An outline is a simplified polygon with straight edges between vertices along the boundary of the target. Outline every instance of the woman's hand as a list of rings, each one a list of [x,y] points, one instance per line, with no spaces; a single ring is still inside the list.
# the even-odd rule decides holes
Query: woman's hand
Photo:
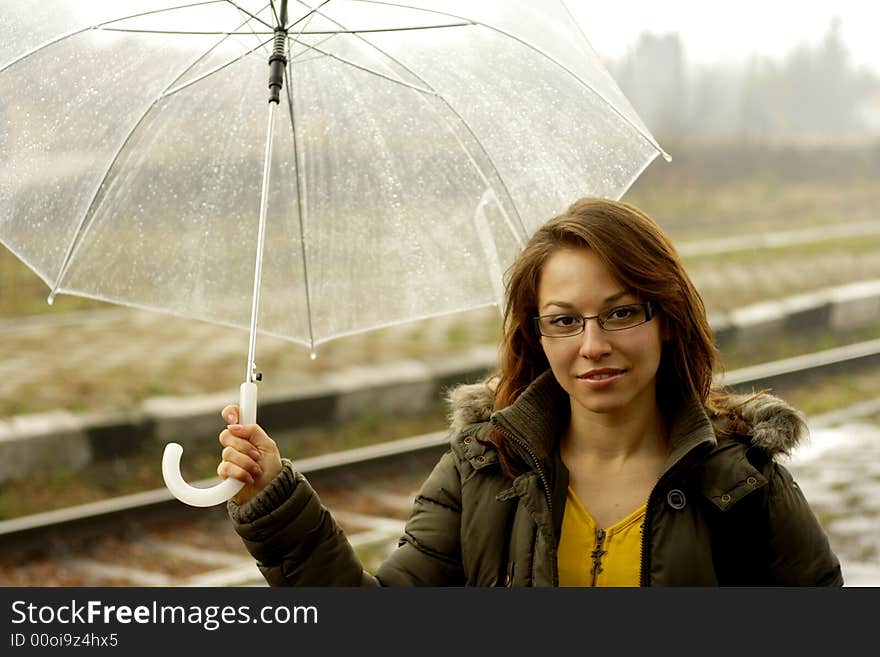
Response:
[[[282,471],[282,464],[280,454],[276,444],[258,424],[242,425],[237,424],[240,415],[238,406],[230,405],[221,410],[221,416],[228,424],[227,428],[219,434],[219,442],[224,446],[221,463],[217,466],[217,473],[221,479],[232,478],[242,481],[245,485],[232,499],[241,506],[257,494]]]

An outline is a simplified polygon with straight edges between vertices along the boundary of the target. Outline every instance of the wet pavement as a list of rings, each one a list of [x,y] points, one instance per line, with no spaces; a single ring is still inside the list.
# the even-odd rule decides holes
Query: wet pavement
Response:
[[[837,412],[834,417],[812,419],[809,443],[796,451],[791,459],[782,462],[791,472],[829,536],[832,547],[840,559],[846,586],[880,587],[880,399],[853,409],[849,420],[846,412]]]

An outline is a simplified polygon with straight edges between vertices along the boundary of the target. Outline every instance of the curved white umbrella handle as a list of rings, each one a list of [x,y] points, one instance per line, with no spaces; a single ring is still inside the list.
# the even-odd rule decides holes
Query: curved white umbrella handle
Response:
[[[162,464],[162,472],[165,483],[170,492],[179,500],[189,505],[197,507],[209,507],[225,502],[236,494],[245,484],[235,479],[229,478],[214,486],[207,488],[197,488],[185,482],[181,475],[180,468],[180,462],[183,450],[182,446],[177,443],[168,443],[164,449]],[[250,382],[241,384],[240,393],[240,424],[256,424],[257,384]]]

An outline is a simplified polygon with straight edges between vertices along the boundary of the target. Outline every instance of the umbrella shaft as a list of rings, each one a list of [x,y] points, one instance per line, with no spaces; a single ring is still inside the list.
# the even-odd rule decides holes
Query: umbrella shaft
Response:
[[[269,59],[270,73],[268,86],[270,91],[269,100],[270,103],[278,104],[280,100],[280,94],[283,84],[284,70],[287,64],[286,51],[287,31],[286,27],[287,19],[287,0],[282,0],[280,14],[278,19],[280,23],[275,27],[274,34],[274,41],[273,50]]]
[[[260,206],[253,290],[247,368],[245,382],[255,382],[255,357],[256,327],[258,315],[260,292],[265,230],[267,215],[268,200],[271,166],[273,134],[275,114],[277,103],[268,103],[269,112]]]

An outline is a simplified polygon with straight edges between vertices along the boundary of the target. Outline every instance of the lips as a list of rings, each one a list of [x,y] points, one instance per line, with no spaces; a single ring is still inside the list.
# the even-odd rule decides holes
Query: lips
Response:
[[[578,376],[576,378],[591,381],[600,381],[609,379],[620,375],[626,372],[626,369],[604,368],[591,370]]]

